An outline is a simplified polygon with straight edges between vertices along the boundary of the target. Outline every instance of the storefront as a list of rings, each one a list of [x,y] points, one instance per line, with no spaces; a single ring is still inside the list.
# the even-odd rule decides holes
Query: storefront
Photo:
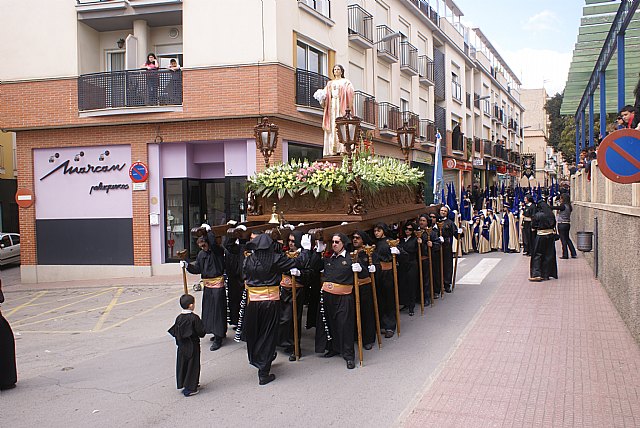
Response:
[[[412,167],[421,169],[424,174],[424,179],[423,183],[424,187],[424,200],[426,205],[432,204],[434,199],[433,190],[433,156],[431,153],[415,150],[411,153],[413,158],[411,164]]]

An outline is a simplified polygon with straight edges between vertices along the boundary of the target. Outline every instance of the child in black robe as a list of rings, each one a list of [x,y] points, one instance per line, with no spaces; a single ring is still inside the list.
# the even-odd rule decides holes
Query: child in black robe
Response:
[[[177,317],[174,324],[168,331],[176,340],[177,348],[177,358],[176,371],[177,389],[183,389],[182,393],[187,397],[198,393],[200,370],[200,338],[205,337],[205,328],[199,316],[193,313],[195,305],[195,298],[189,294],[181,295],[180,304],[183,309],[182,313]]]
[[[0,311],[0,390],[7,390],[15,387],[17,380],[15,345],[15,341],[13,333],[9,324]],[[4,296],[1,287],[1,279],[0,281],[0,303],[4,303]]]

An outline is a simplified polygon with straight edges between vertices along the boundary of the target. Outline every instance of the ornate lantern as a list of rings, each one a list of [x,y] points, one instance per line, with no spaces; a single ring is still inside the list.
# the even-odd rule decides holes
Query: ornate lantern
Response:
[[[269,159],[277,147],[278,131],[278,126],[272,123],[269,123],[269,119],[267,117],[263,117],[262,122],[254,127],[254,132],[257,148],[262,152],[267,169],[270,166]]]
[[[351,115],[350,109],[346,109],[345,115],[340,117],[336,118],[336,125],[338,132],[337,131],[339,141],[344,147],[348,157],[348,169],[350,173],[352,170],[352,155],[359,140],[360,136],[360,127],[361,119]]]
[[[405,161],[408,165],[410,163],[409,159],[409,155],[414,147],[416,131],[416,128],[412,126],[410,127],[408,126],[408,122],[404,122],[403,126],[397,129],[397,134],[398,140],[401,150],[405,157]]]

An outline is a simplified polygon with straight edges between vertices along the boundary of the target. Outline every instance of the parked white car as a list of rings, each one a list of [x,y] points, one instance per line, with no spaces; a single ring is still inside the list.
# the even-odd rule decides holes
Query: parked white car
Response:
[[[20,263],[20,235],[13,233],[0,233],[0,266],[3,266],[14,263]]]

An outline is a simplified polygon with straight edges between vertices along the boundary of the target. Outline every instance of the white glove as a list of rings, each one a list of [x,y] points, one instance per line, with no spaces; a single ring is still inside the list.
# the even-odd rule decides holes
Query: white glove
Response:
[[[358,273],[362,271],[362,268],[360,264],[358,263],[353,263],[352,266],[352,271]]]
[[[501,220],[501,225],[504,225],[504,219]]]
[[[229,220],[227,223],[227,225],[235,226],[237,223],[237,221],[233,220]],[[203,227],[206,225],[201,226]]]
[[[463,229],[462,228],[458,228],[458,234],[463,234]]]
[[[368,268],[369,273],[375,273],[376,271],[376,269],[375,265],[369,265]]]
[[[441,243],[444,243],[444,239],[441,235],[439,238],[439,239]]]
[[[181,268],[185,268],[186,270],[187,266],[187,262],[185,260],[181,260],[180,263]]]
[[[304,234],[301,239],[301,244],[302,248],[306,250],[310,250],[311,248],[311,236],[308,234]]]
[[[301,274],[300,270],[296,268],[293,268],[290,270],[290,274],[297,277],[301,276]]]
[[[437,231],[438,227],[436,223],[433,227],[433,229],[436,229]]]
[[[317,241],[316,252],[320,253],[324,252],[326,248],[326,244],[325,243],[321,241]]]
[[[201,226],[201,228],[204,228],[207,232],[210,231],[211,231],[211,229],[210,225],[209,225],[205,223],[204,222]]]
[[[391,254],[395,255],[399,255],[400,253],[399,249],[396,247],[390,247],[390,250]]]

